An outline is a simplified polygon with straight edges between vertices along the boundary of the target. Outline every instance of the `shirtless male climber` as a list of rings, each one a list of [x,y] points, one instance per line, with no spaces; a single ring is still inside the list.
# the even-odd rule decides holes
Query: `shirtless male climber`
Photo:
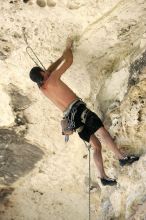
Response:
[[[117,181],[108,177],[105,172],[103,164],[102,152],[101,151],[102,147],[100,141],[100,139],[104,141],[107,147],[114,153],[120,164],[122,166],[131,164],[139,159],[139,157],[134,155],[127,156],[122,153],[108,132],[104,127],[102,122],[98,116],[87,108],[85,103],[72,91],[61,79],[62,74],[72,65],[73,61],[72,47],[73,41],[69,38],[67,39],[66,48],[61,57],[49,67],[46,71],[38,67],[33,67],[30,72],[30,76],[31,80],[35,82],[43,93],[63,112],[64,118],[67,118],[72,124],[72,129],[78,132],[79,137],[85,141],[90,143],[94,150],[93,157],[97,168],[99,173],[99,177],[103,185],[116,185]]]

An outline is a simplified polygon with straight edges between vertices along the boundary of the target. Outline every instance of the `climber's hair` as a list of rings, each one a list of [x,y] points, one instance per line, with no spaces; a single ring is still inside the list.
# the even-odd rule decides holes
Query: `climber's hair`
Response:
[[[41,86],[44,79],[40,72],[44,72],[44,70],[39,67],[33,67],[30,72],[29,74],[30,78],[33,82],[37,83],[39,87]]]

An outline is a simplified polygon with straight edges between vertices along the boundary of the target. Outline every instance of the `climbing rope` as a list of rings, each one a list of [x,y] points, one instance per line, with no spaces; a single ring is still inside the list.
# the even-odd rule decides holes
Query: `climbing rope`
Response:
[[[29,56],[34,63],[38,66],[39,66],[39,64],[41,65],[45,72],[46,70],[46,69],[42,63],[33,50],[29,44],[26,36],[25,28],[23,27],[22,29],[24,40],[27,46],[26,49],[26,51]],[[34,58],[30,55],[29,50],[30,50],[37,60],[39,63],[40,64],[37,63]]]
[[[88,187],[89,199],[89,220],[91,220],[91,152],[90,151],[91,145],[87,145],[85,141],[84,140],[85,145],[87,148],[89,152],[89,180],[88,185],[89,189]]]

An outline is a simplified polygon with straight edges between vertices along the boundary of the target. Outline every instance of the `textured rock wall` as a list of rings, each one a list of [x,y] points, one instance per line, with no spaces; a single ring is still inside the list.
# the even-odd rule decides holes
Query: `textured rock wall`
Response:
[[[98,180],[98,175],[92,160],[91,163],[92,172],[91,180],[93,188],[91,198],[91,219],[96,220],[116,219],[121,220],[142,220],[146,219],[145,209],[146,205],[146,161],[145,150],[146,138],[145,134],[146,128],[146,32],[146,4],[144,0],[116,0],[112,1],[102,0],[22,0],[1,1],[0,16],[0,64],[1,68],[0,89],[1,93],[0,114],[0,220],[7,220],[49,220],[84,220],[88,219],[88,152],[83,143],[75,133],[71,138],[69,143],[65,145],[60,129],[61,112],[44,96],[40,92],[36,86],[31,82],[28,76],[29,70],[34,64],[27,54],[22,29],[25,28],[28,42],[46,67],[62,54],[66,39],[69,34],[74,38],[74,62],[71,68],[66,72],[62,78],[87,104],[90,108],[99,114],[115,140],[124,151],[131,153],[137,153],[141,155],[141,159],[130,167],[121,168],[112,153],[108,151],[106,146],[103,146],[103,153],[105,168],[108,174],[118,178],[118,187],[103,187]]]

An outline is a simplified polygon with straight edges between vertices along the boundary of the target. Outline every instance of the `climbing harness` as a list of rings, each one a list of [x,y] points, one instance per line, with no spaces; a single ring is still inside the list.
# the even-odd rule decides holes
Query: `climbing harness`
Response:
[[[76,105],[77,108],[81,103],[84,103],[85,104],[82,100],[81,98],[78,98],[76,99],[70,104],[69,105],[63,113],[64,116],[68,116],[73,106]]]
[[[25,28],[23,27],[22,29],[24,40],[27,46],[26,49],[26,51],[29,56],[34,63],[39,67],[40,67],[39,64],[42,66],[43,70],[46,71],[46,69],[42,63],[33,50],[29,44],[26,36]],[[35,57],[39,63],[40,64],[37,63],[34,58],[30,55],[29,50],[30,50]]]
[[[74,127],[75,129],[75,125],[74,118],[77,111],[75,108],[73,108],[70,114],[70,118],[69,115],[62,118],[64,119],[61,120],[62,134],[63,135],[65,135],[65,142],[68,142],[69,140],[69,135],[73,134],[74,130],[75,131]]]
[[[81,125],[79,128],[75,129],[75,124],[74,119],[77,112],[77,107],[84,102],[80,99],[75,100],[74,102],[70,104],[66,111],[64,111],[64,116],[62,120],[61,121],[62,130],[62,134],[65,135],[65,142],[68,142],[69,140],[69,135],[73,134],[73,132],[77,131],[78,133],[82,131],[84,127],[84,126],[85,125]],[[80,117],[81,117],[81,122],[84,124],[85,124],[88,112],[89,112],[89,109],[86,108],[82,113]]]
[[[64,112],[63,114],[64,116],[62,120],[61,121],[62,130],[62,134],[65,135],[65,142],[68,142],[69,138],[69,135],[73,134],[73,132],[77,130],[78,132],[78,129],[75,129],[75,121],[74,123],[75,116],[77,112],[77,107],[83,103],[83,101],[79,98],[78,98],[70,104]]]
[[[89,199],[89,220],[91,220],[91,152],[90,151],[91,145],[87,145],[85,141],[84,142],[86,147],[87,147],[89,154],[89,181],[88,185],[89,189],[88,187]]]
[[[62,134],[65,135],[65,142],[68,142],[69,140],[69,135],[73,134],[74,130],[75,131],[74,127],[75,129],[75,125],[74,118],[77,111],[77,110],[76,108],[72,108],[70,115],[70,118],[69,115],[65,116],[61,121],[62,130]]]

